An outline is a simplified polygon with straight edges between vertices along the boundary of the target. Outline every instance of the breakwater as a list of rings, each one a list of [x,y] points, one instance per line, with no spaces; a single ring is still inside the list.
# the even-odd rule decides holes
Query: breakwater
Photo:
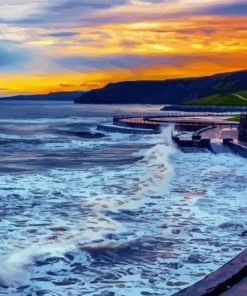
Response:
[[[213,112],[218,113],[233,112],[231,113],[238,112],[245,112],[247,111],[247,107],[245,106],[231,106],[203,105],[167,105],[161,110],[167,111],[171,111],[190,112]]]
[[[234,139],[224,139],[223,141],[224,145],[225,145],[230,148],[233,152],[243,157],[247,158],[247,147],[242,145],[238,143],[236,143],[232,140]]]
[[[219,113],[209,113],[205,114],[197,113],[171,113],[150,115],[144,114],[119,115],[114,117],[112,122],[103,123],[98,125],[96,129],[108,132],[113,132],[135,134],[151,134],[160,133],[163,127],[173,124],[175,133],[172,136],[173,141],[184,151],[189,151],[184,148],[194,148],[207,149],[216,154],[221,153],[228,153],[229,151],[236,152],[236,150],[240,150],[240,155],[246,157],[246,148],[244,147],[237,148],[234,146],[226,148],[225,143],[222,139],[221,143],[212,141],[213,138],[202,138],[203,133],[209,130],[228,128],[232,129],[238,127],[238,122],[230,122],[225,119],[230,115],[226,112],[224,117]],[[186,138],[184,138],[183,132],[188,133]]]

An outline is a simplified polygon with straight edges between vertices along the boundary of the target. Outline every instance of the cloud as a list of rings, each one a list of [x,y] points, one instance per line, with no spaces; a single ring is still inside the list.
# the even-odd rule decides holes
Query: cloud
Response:
[[[165,57],[161,56],[157,56],[127,55],[116,55],[114,56],[99,57],[77,56],[63,57],[55,59],[54,62],[58,63],[58,65],[63,67],[69,70],[80,71],[85,71],[85,69],[89,70],[102,69],[112,69],[116,68],[129,69],[135,69],[136,67],[140,67],[144,65],[147,66],[155,64],[164,64],[173,65],[178,63],[183,60],[184,60],[184,56],[170,56]]]
[[[17,47],[14,43],[6,41],[0,41],[0,71],[17,70],[25,69],[24,68],[30,60],[28,53],[25,49]]]
[[[214,11],[218,11],[222,8],[225,12],[233,10],[241,12],[241,9],[246,7],[242,0],[161,0],[69,0],[53,0],[55,1],[42,0],[34,1],[28,0],[21,4],[19,0],[8,1],[8,4],[4,4],[5,1],[0,0],[0,5],[1,13],[0,22],[9,23],[18,26],[38,26],[60,28],[75,28],[79,26],[86,25],[94,26],[97,24],[116,23],[125,22],[163,19],[166,17],[176,17],[185,15],[198,14]]]
[[[76,84],[69,84],[63,83],[59,85],[61,88],[80,89],[91,89],[95,87],[97,87],[100,85],[98,84],[89,83],[85,83],[74,85]]]
[[[58,37],[58,38],[62,37],[60,38],[65,37],[72,37],[80,35],[80,33],[71,31],[67,31],[63,32],[56,32],[50,33],[44,36]]]
[[[243,16],[247,16],[247,3],[242,2],[238,3],[229,5],[218,5],[211,8],[207,10],[207,13],[211,14],[220,15],[234,15]]]
[[[49,90],[64,88],[69,89],[84,87],[88,88],[103,84],[112,80],[164,77],[185,75],[187,70],[201,75],[202,71],[208,72],[206,68],[199,69],[199,63],[210,66],[210,73],[221,69],[227,64],[225,71],[239,68],[240,62],[246,58],[247,44],[246,16],[247,6],[246,1],[241,0],[69,0],[0,0],[0,31],[1,35],[0,46],[0,71],[5,73],[7,85],[1,84],[2,88],[9,88],[17,92],[19,88],[25,88],[33,92],[39,88],[39,93],[42,89]],[[20,77],[27,77],[24,85],[22,81]],[[12,73],[17,75],[14,80]],[[225,57],[223,62],[220,57]],[[195,66],[190,67],[186,64]]]
[[[97,9],[108,8],[117,5],[123,5],[127,3],[129,1],[127,0],[67,0],[63,1],[58,1],[52,2],[55,4],[52,4],[53,9],[69,11],[68,10],[76,9],[86,9],[84,8]]]
[[[108,9],[103,9],[94,11],[93,18],[94,21],[103,23],[109,20],[113,23],[124,22],[155,20],[160,20],[168,18],[176,18],[194,15],[200,15],[207,12],[215,7],[221,7],[223,4],[226,8],[228,4],[229,5],[237,5],[242,0],[199,0],[173,0],[153,1],[133,0],[124,5],[114,6]]]
[[[6,1],[4,0],[0,0],[0,8],[1,12],[0,21],[3,22],[9,22],[24,19],[22,18],[27,18],[27,16],[34,15],[39,13],[42,7],[44,2],[41,0],[31,1],[33,0],[18,1],[20,0],[10,0]]]
[[[64,27],[65,23],[67,27],[75,27],[88,21],[93,13],[97,10],[107,9],[119,5],[125,5],[129,0],[67,0],[56,0],[52,1],[46,0],[40,0],[36,1],[26,0],[24,4],[17,0],[9,1],[12,3],[5,4],[4,1],[0,0],[0,5],[1,13],[0,22],[12,24],[18,26],[57,26]]]
[[[65,88],[77,87],[79,85],[67,84],[60,84],[60,87]]]

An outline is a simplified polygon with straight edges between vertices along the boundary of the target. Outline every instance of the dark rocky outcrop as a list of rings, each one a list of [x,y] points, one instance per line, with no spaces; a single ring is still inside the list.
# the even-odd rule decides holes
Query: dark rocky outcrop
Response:
[[[99,104],[172,104],[178,104],[195,99],[209,96],[218,93],[225,93],[241,91],[246,89],[247,83],[247,70],[220,74],[204,77],[194,78],[170,79],[161,81],[130,81],[115,83],[111,83],[100,89],[95,89],[83,94],[76,99],[75,98],[75,103],[79,103],[84,104],[88,103]]]

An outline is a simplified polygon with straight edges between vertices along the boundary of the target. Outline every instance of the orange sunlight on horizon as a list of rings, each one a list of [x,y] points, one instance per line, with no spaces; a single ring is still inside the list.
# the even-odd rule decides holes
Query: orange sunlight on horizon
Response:
[[[126,80],[160,80],[170,78],[177,78],[203,76],[224,72],[247,69],[247,16],[219,16],[203,15],[199,16],[181,17],[176,19],[156,20],[141,22],[132,22],[120,24],[104,24],[91,27],[76,28],[73,32],[75,36],[70,40],[66,38],[62,39],[59,35],[53,36],[44,36],[44,29],[40,29],[40,34],[30,40],[26,40],[23,35],[23,42],[30,51],[45,51],[47,55],[47,66],[41,72],[31,68],[23,72],[7,73],[0,78],[0,95],[3,96],[10,93],[46,93],[56,91],[87,90],[102,87],[108,83]],[[57,68],[48,63],[50,56],[55,56],[61,60],[72,57],[76,58],[83,55],[97,59],[93,67],[86,69],[71,69],[68,65]],[[148,58],[149,62],[141,61],[136,64],[128,63],[129,56],[136,58]],[[11,30],[12,37],[19,34],[19,39],[25,32]],[[100,66],[104,59],[110,60],[107,65]],[[123,56],[121,63],[118,62],[118,58]],[[80,61],[75,66],[80,68]],[[117,62],[112,62],[113,57]]]

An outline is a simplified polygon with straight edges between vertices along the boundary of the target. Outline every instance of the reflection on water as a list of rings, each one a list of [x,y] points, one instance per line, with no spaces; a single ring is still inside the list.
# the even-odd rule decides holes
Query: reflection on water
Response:
[[[120,109],[126,111],[129,107],[114,106],[108,107],[74,106],[67,103],[21,103],[17,106],[1,102],[2,108],[0,134],[1,149],[0,182],[0,295],[134,295],[169,295],[197,281],[239,253],[246,245],[246,238],[241,235],[246,226],[246,205],[245,201],[246,161],[234,155],[215,155],[207,153],[182,154],[169,144],[170,130],[164,130],[163,135],[146,135],[96,134],[95,125],[103,120],[107,120]],[[148,111],[156,111],[156,107],[149,106]],[[135,111],[139,111],[138,106],[134,106]]]

